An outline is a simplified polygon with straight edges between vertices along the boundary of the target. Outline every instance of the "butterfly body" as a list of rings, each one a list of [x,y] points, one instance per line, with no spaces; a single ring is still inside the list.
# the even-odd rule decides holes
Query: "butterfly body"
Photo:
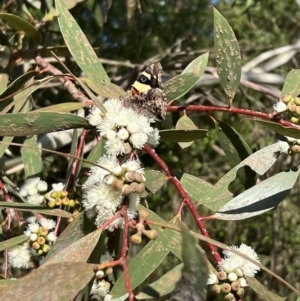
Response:
[[[163,86],[161,82],[162,67],[160,63],[154,63],[147,67],[145,71],[141,74],[132,86],[130,93],[131,95],[124,97],[120,97],[121,101],[123,101],[125,107],[129,107],[141,114],[147,117],[156,121],[161,121],[165,119],[167,108],[167,100],[166,95],[163,90]]]

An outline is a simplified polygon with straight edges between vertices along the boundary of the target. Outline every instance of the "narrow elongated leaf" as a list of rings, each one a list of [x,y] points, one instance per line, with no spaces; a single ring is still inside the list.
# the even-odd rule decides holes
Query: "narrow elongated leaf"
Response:
[[[83,211],[75,218],[73,222],[69,224],[67,228],[65,229],[57,239],[55,245],[51,247],[51,248],[45,260],[46,261],[48,260],[56,254],[67,247],[74,242],[82,238],[86,234],[84,234],[82,225],[84,222],[84,216],[85,212]]]
[[[6,90],[8,81],[9,81],[9,77],[8,74],[4,73],[0,73],[0,95]]]
[[[15,209],[21,211],[28,211],[33,212],[50,215],[64,217],[68,218],[72,217],[72,214],[66,211],[59,209],[53,209],[46,206],[28,204],[28,203],[5,202],[0,202],[0,207],[6,208],[10,208]]]
[[[187,93],[197,82],[204,72],[207,65],[208,59],[208,53],[205,53],[191,62],[181,74],[167,81],[164,85],[164,90],[167,96],[167,100],[175,100],[181,97]]]
[[[215,125],[218,137],[221,145],[231,166],[233,167],[235,166],[252,154],[250,148],[246,142],[240,134],[233,128],[229,125],[221,121],[217,121]],[[249,188],[255,184],[256,176],[255,172],[246,166],[239,171],[239,179],[245,188]]]
[[[94,265],[80,262],[64,262],[64,263],[49,265],[46,270],[41,267],[21,278],[7,285],[0,290],[0,300],[29,301],[35,300],[36,301],[43,301],[47,300],[56,301],[67,301],[73,298],[78,292],[84,288],[94,275],[93,269]],[[37,283],[39,283],[39,289],[35,288]],[[58,288],[60,289],[53,289]]]
[[[232,198],[232,193],[227,189],[230,184],[236,177],[237,172],[241,167],[248,166],[258,174],[262,175],[275,163],[278,158],[279,154],[282,150],[282,145],[280,142],[268,146],[254,153],[248,157],[222,177],[213,187],[202,201],[201,204],[203,204],[210,209],[214,211],[217,211]]]
[[[206,284],[208,277],[208,268],[206,262],[205,252],[199,252],[196,247],[196,243],[195,238],[190,235],[187,227],[182,224],[182,254],[184,266],[182,270],[182,275],[180,280],[176,284],[175,289],[172,294],[171,300],[193,300],[206,301]]]
[[[281,92],[281,97],[288,94],[294,97],[298,96],[300,93],[300,70],[298,69],[292,69],[287,75],[284,85]]]
[[[149,242],[134,258],[130,263],[128,267],[128,271],[130,276],[131,286],[134,289],[146,279],[161,263],[165,259],[169,252],[164,246],[163,242],[159,239]],[[119,277],[110,293],[112,295],[117,298],[127,293],[126,289],[124,285],[124,276],[123,274]]]
[[[97,244],[102,232],[98,229],[92,232],[69,245],[65,248],[56,253],[43,264],[42,267],[43,268],[47,266],[48,271],[48,266],[56,263],[71,262],[77,263],[80,262],[86,262]]]
[[[66,103],[58,104],[46,107],[40,108],[36,110],[32,111],[33,112],[64,112],[66,113],[79,110],[80,109],[86,107],[86,104],[82,103],[81,103],[69,102],[71,103]]]
[[[248,284],[258,295],[261,298],[266,301],[283,301],[287,300],[286,297],[281,297],[273,293],[267,289],[265,285],[261,284],[256,278],[252,277],[247,277],[246,275],[246,279]]]
[[[225,18],[214,8],[214,44],[216,56],[216,62],[218,73],[220,77],[221,83],[226,94],[232,99],[233,99],[236,93],[240,83],[241,75],[241,58],[239,45],[237,41],[236,37],[232,29]]]
[[[86,37],[75,20],[65,6],[61,0],[55,0],[56,8],[58,15],[58,21],[61,32],[64,38],[66,44],[69,50],[74,58],[76,62],[79,66],[89,78],[93,81],[96,86],[99,86],[99,91],[101,91],[101,96],[110,98],[119,96],[118,92],[115,92],[107,75],[103,67],[94,51]]]
[[[275,122],[265,120],[255,119],[246,118],[243,120],[246,120],[253,121],[262,125],[282,135],[291,137],[295,138],[300,139],[300,130],[293,128],[284,126]]]
[[[27,178],[31,176],[38,175],[40,174],[43,168],[43,164],[40,150],[39,150],[36,136],[30,136],[25,139],[24,144],[25,147],[21,148],[21,153],[24,165],[25,174]]]
[[[249,189],[239,195],[233,199],[224,206],[218,210],[218,212],[213,215],[215,219],[230,220],[237,220],[244,219],[261,214],[277,206],[287,196],[294,185],[299,175],[299,169],[296,168],[287,172],[281,172]]]
[[[136,297],[137,300],[143,300],[153,298],[157,298],[165,295],[171,293],[174,289],[176,285],[176,282],[180,280],[181,275],[181,271],[183,267],[183,264],[179,264],[161,277],[156,281],[145,287]]]
[[[31,112],[26,114],[8,114],[0,116],[0,136],[24,136],[33,135],[55,131],[66,130],[66,129],[75,128],[90,127],[86,119],[76,115],[59,113],[51,112]]]
[[[161,140],[165,141],[176,142],[188,142],[200,139],[207,137],[207,134],[208,130],[201,129],[191,130],[179,130],[173,129],[175,130],[170,129],[172,130],[162,130],[158,133],[160,133]]]
[[[4,250],[20,244],[26,241],[28,241],[28,237],[25,235],[21,235],[16,237],[0,242],[0,251],[2,251]]]
[[[27,21],[15,15],[6,13],[0,13],[0,19],[7,21],[8,25],[14,29],[20,31],[18,30],[25,32],[28,36],[32,38],[35,43],[38,44],[40,43],[42,39],[41,35],[37,29]]]
[[[146,182],[145,184],[146,186],[153,194],[157,192],[163,185],[167,180],[167,177],[161,172],[157,170],[146,170],[145,172]]]
[[[177,121],[176,126],[175,125],[176,130],[196,130],[197,128],[193,121],[188,117],[185,115],[184,115]],[[190,141],[192,142],[180,142],[178,143],[181,148],[183,149],[188,147],[192,145],[194,141]]]

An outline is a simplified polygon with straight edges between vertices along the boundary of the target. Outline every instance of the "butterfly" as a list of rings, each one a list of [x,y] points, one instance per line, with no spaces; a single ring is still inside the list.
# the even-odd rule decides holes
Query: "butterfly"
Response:
[[[123,103],[125,107],[130,107],[135,111],[147,117],[156,121],[160,121],[164,120],[166,116],[167,106],[167,99],[166,95],[163,90],[163,86],[161,80],[162,71],[163,71],[161,64],[158,62],[152,64],[145,69],[134,83],[131,88],[129,96],[121,96],[120,99]]]

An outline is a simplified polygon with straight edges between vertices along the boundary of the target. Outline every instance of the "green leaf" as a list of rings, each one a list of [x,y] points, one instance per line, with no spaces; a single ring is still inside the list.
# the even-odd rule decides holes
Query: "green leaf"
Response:
[[[240,134],[233,128],[229,125],[221,121],[217,121],[215,125],[217,133],[221,146],[225,153],[232,168],[252,154],[250,148],[246,142]],[[247,166],[239,170],[239,179],[245,188],[249,188],[255,184],[256,176],[255,172],[251,170],[248,166]]]
[[[297,97],[300,93],[300,70],[298,69],[292,69],[287,75],[284,85],[281,92],[281,97],[288,94],[294,97]]]
[[[136,297],[137,300],[141,300],[153,298],[157,298],[163,296],[172,292],[176,286],[177,281],[180,279],[181,275],[181,271],[183,267],[183,264],[179,264],[161,277],[156,281],[146,286]]]
[[[145,184],[147,188],[148,189],[154,194],[159,190],[168,179],[167,178],[163,173],[157,170],[145,170],[146,183]]]
[[[52,255],[42,266],[44,269],[47,265],[47,271],[49,266],[55,263],[62,263],[68,261],[72,261],[77,263],[82,262],[86,262],[94,249],[102,233],[103,232],[98,229],[81,238],[76,240],[65,248],[61,249],[57,252],[55,251]],[[69,233],[71,235],[75,235],[75,233]],[[72,239],[74,240],[74,236]]]
[[[8,74],[4,73],[0,73],[0,95],[6,90],[9,79],[9,78]]]
[[[213,187],[213,185],[207,182],[202,179],[195,176],[184,173],[180,180],[180,182],[182,186],[185,190],[196,202],[196,204],[204,202],[202,201]]]
[[[0,207],[6,208],[10,208],[15,209],[21,211],[27,211],[44,214],[49,215],[64,217],[68,218],[72,217],[72,214],[66,211],[59,209],[53,209],[46,206],[28,204],[28,203],[5,202],[0,202]]]
[[[19,235],[21,236],[14,237],[10,239],[0,242],[0,251],[2,251],[4,250],[12,247],[24,243],[22,242],[28,241],[28,237],[25,235]]]
[[[66,248],[74,242],[80,239],[85,236],[82,225],[84,224],[84,216],[85,212],[83,210],[67,227],[58,237],[55,244],[52,246],[45,260],[46,261],[62,250]]]
[[[173,129],[169,130],[162,130],[159,132],[162,141],[179,142],[188,142],[200,139],[206,138],[208,130],[201,129],[191,130],[178,130]]]
[[[87,105],[83,103],[79,103],[72,102],[68,103],[63,103],[50,106],[37,109],[31,112],[63,112],[67,113],[69,112],[76,111],[87,106]]]
[[[8,25],[11,27],[16,30],[25,32],[29,37],[31,37],[36,44],[40,44],[42,39],[42,37],[38,30],[32,25],[27,21],[15,15],[6,13],[0,13],[0,19],[7,21]]]
[[[195,238],[191,236],[187,227],[182,224],[182,254],[184,266],[182,270],[182,276],[180,280],[176,283],[176,287],[171,297],[175,300],[206,300],[206,284],[208,277],[208,270],[205,253],[203,250],[201,252],[197,250],[196,246],[196,242]]]
[[[52,301],[64,301],[71,300],[81,290],[87,285],[94,276],[93,268],[95,264],[90,264],[79,262],[65,262],[63,263],[49,265],[46,270],[42,267],[37,269],[23,277],[1,288],[0,293],[0,300],[28,301],[32,300],[37,301],[51,300]],[[36,287],[37,283],[39,284],[39,288]]]
[[[251,289],[257,293],[259,297],[256,299],[262,299],[266,301],[285,301],[286,299],[286,297],[281,297],[273,293],[267,289],[265,285],[263,285],[256,279],[255,278],[246,276],[245,278],[246,278],[248,284],[251,288]]]
[[[204,72],[207,65],[208,59],[208,53],[205,53],[191,62],[182,73],[182,74],[175,77],[167,81],[164,85],[164,91],[166,94],[168,100],[175,100],[181,97],[187,93],[197,82]]]
[[[169,252],[164,246],[164,243],[160,239],[156,239],[158,240],[151,241],[132,259],[128,267],[128,271],[130,276],[130,282],[133,289],[142,283],[161,263],[166,257]],[[126,294],[127,290],[124,284],[124,273],[118,279],[110,293],[112,295],[116,298]]]
[[[244,219],[258,215],[272,209],[280,203],[289,193],[298,178],[300,170],[297,167],[287,172],[282,172],[261,182],[255,186],[250,188],[233,199],[224,206],[218,210],[218,212],[213,215],[215,219],[228,220],[239,220]]]
[[[288,127],[286,127],[278,123],[270,121],[255,119],[246,118],[243,120],[246,120],[253,121],[262,125],[282,135],[291,137],[295,138],[300,139],[300,130],[294,128]]]
[[[24,165],[25,174],[27,178],[31,176],[38,175],[40,174],[43,168],[43,163],[42,161],[40,149],[39,150],[36,136],[30,136],[32,137],[27,137],[23,143],[24,147],[21,148],[21,152],[22,158]]]
[[[58,21],[60,29],[66,44],[68,48],[76,62],[79,66],[90,79],[94,82],[96,86],[99,86],[99,91],[101,91],[101,96],[110,98],[120,96],[114,90],[104,68],[103,67],[94,51],[86,37],[80,28],[75,20],[65,6],[61,0],[55,0],[56,8],[58,15]]]
[[[185,115],[184,115],[177,121],[176,126],[175,125],[176,130],[196,130],[197,128],[193,121],[188,117]],[[190,141],[192,142],[180,142],[178,143],[181,148],[183,149],[188,147],[192,145],[194,141]]]
[[[0,136],[23,136],[34,135],[38,134],[75,128],[89,127],[88,121],[84,118],[75,115],[51,112],[29,112],[31,113],[21,114],[22,113],[12,114],[0,115]]]
[[[214,45],[216,56],[216,62],[217,68],[221,83],[226,94],[232,99],[233,99],[236,93],[240,83],[241,75],[241,58],[239,45],[237,41],[236,37],[232,29],[225,18],[214,8]]]

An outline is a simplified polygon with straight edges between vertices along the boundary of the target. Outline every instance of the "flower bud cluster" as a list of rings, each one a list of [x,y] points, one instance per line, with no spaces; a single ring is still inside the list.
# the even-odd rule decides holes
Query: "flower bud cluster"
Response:
[[[154,240],[156,239],[158,235],[156,230],[145,230],[144,223],[149,214],[148,211],[141,209],[138,214],[139,216],[139,221],[136,225],[136,227],[137,233],[133,234],[130,239],[131,239],[131,242],[135,244],[140,244],[142,241],[142,235],[143,235],[147,236],[149,240]]]
[[[109,293],[111,287],[111,283],[107,281],[104,279],[100,280],[96,277],[92,286],[90,293],[92,300],[98,300],[109,301],[113,298],[112,297]]]
[[[114,190],[119,191],[125,196],[129,196],[129,194],[134,193],[140,195],[145,192],[145,184],[146,178],[143,169],[139,168],[139,166],[132,162],[134,161],[129,161],[129,162],[122,164],[118,172],[110,173],[104,177],[104,183],[112,187]]]
[[[290,117],[290,121],[293,123],[298,124],[300,123],[300,98],[298,97],[294,97],[291,95],[284,95],[279,102],[275,105],[274,106],[274,110],[279,113],[286,111],[288,112]],[[289,148],[287,152],[288,154],[292,155],[300,152],[300,139],[295,138],[293,137],[285,136],[286,140],[286,141],[289,145]]]
[[[244,289],[247,285],[246,279],[243,277],[244,275],[241,269],[237,269],[234,271],[232,271],[228,273],[225,271],[220,271],[216,273],[211,272],[207,284],[212,286],[210,288],[213,293],[218,294],[223,294],[225,300],[235,300],[234,294],[235,295],[242,297],[244,294]]]
[[[38,221],[33,217],[34,218],[29,218],[28,221],[29,222],[28,227],[24,233],[29,239],[28,241],[28,245],[33,249],[38,256],[46,255],[49,251],[53,242],[56,240],[56,236],[54,232],[49,230],[55,228],[55,221],[48,219],[44,218]]]

